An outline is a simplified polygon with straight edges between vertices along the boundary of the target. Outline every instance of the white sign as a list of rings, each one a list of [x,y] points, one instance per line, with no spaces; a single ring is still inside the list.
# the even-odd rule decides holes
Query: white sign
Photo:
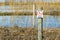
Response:
[[[37,10],[37,18],[43,18],[43,10]]]

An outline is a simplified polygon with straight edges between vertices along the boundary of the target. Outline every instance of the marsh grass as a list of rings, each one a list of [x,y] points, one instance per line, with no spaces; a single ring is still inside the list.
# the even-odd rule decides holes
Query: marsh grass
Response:
[[[30,40],[38,40],[38,29],[36,28],[30,28],[32,27],[27,28],[17,27],[11,27],[7,28],[7,27],[2,28],[1,26],[0,31],[0,39],[3,40],[8,40],[6,39],[13,40],[25,40],[23,39]],[[60,28],[47,28],[49,29],[44,29],[43,32],[43,40],[60,40]],[[27,38],[26,39],[26,37],[27,37]]]

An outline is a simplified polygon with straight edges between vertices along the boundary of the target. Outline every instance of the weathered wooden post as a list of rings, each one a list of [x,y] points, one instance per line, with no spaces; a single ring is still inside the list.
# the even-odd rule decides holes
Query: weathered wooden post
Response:
[[[44,40],[42,38],[43,26],[43,8],[39,9],[38,8],[37,12],[38,24],[38,40]]]
[[[35,4],[33,4],[33,27],[35,27]]]

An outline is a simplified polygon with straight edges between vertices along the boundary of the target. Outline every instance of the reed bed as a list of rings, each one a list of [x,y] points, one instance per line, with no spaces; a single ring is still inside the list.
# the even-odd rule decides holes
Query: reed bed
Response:
[[[0,40],[38,40],[38,29],[37,28],[27,27],[29,28],[16,27],[0,27]],[[60,40],[60,28],[49,28],[47,29],[43,29],[43,37],[42,35],[43,40]]]

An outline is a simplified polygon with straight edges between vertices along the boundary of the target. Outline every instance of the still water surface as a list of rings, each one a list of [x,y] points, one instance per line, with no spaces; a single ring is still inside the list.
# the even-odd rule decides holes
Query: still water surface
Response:
[[[33,26],[33,16],[0,16],[0,26],[5,26],[9,27],[14,26],[25,27],[29,27]],[[44,15],[43,22],[43,26],[44,28],[49,27],[47,28],[54,27],[60,27],[60,16],[54,16],[48,15]],[[36,27],[38,27],[38,21],[37,17],[35,17],[36,21],[35,19]]]

